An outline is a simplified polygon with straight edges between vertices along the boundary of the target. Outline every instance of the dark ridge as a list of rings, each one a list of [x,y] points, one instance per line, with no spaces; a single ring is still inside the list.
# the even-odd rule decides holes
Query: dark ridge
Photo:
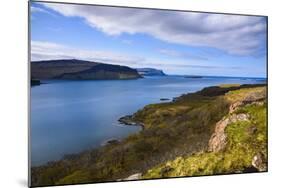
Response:
[[[184,76],[184,78],[203,78],[203,76],[191,75],[186,75],[188,76]]]
[[[32,78],[37,79],[69,79],[86,80],[90,79],[91,80],[126,79],[132,79],[141,78],[141,77],[136,70],[129,67],[117,65],[107,64],[89,61],[80,60],[74,59],[63,59],[59,60],[55,60],[35,61],[31,62],[31,74]]]
[[[129,72],[137,74],[137,71],[134,69],[130,68],[126,66],[115,65],[105,64],[99,64],[89,69],[79,72],[80,73],[91,73],[101,71],[99,70],[114,72]]]
[[[236,90],[244,88],[250,88],[266,86],[266,84],[242,84],[244,85],[236,86],[228,87],[224,88],[224,87],[215,86],[207,87],[196,93],[199,94],[203,96],[209,96],[209,97],[222,95],[230,91]]]
[[[65,73],[56,77],[56,78],[61,79],[86,79],[84,80],[91,79],[95,79],[99,80],[106,79],[130,79],[141,78],[141,77],[136,70],[126,66],[115,65],[105,64],[97,64],[91,68],[78,72],[69,73]]]

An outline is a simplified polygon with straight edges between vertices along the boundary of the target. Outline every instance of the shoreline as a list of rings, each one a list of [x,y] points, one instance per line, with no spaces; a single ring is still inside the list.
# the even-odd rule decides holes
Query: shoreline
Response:
[[[237,87],[238,88],[249,87],[267,86],[267,83],[262,83],[260,84],[224,84],[204,87],[196,91],[189,93],[183,93],[175,97],[172,97],[169,101],[165,101],[165,103],[174,103],[187,95],[191,94],[202,93],[203,95],[207,94],[208,96],[208,93],[203,94],[205,90],[220,88],[222,89],[222,91]],[[142,129],[137,132],[145,130],[145,124],[134,120],[134,114],[143,109],[144,108],[141,108],[137,110],[131,115],[126,115],[122,116],[117,120],[121,126],[131,126],[142,127],[140,128]],[[136,133],[132,133],[120,139],[120,138],[105,139],[100,145],[94,149],[100,149],[100,148],[113,143],[114,141],[115,145],[117,142],[120,143],[131,135]],[[58,161],[63,159],[63,156],[61,159],[55,160],[51,160],[47,161],[41,165],[38,166],[43,166],[51,162]],[[159,99],[161,100],[157,103],[150,103],[144,106],[159,104],[163,104],[162,98]],[[88,149],[86,149],[81,152],[77,153],[73,153],[74,155],[78,155],[84,151],[88,151]],[[228,87],[224,88],[224,85],[228,85],[232,87],[226,88]],[[48,84],[46,83],[42,83],[41,81],[41,84]],[[38,167],[36,166],[38,165],[34,166],[32,167]]]
[[[265,95],[267,84],[249,84],[247,85],[223,85],[206,87],[196,92],[184,94],[177,97],[172,101],[168,103],[163,103],[149,104],[130,115],[124,116],[119,118],[119,122],[128,126],[140,126],[144,129],[135,134],[131,134],[123,139],[118,139],[112,138],[105,140],[105,144],[95,149],[87,150],[75,154],[71,154],[56,161],[50,161],[45,164],[31,167],[33,185],[49,185],[51,177],[51,184],[60,185],[74,181],[80,182],[87,181],[95,182],[123,180],[135,174],[141,174],[140,179],[144,177],[162,177],[176,172],[178,165],[184,165],[189,163],[178,164],[176,159],[185,160],[194,159],[199,160],[201,156],[209,159],[210,152],[206,151],[209,145],[216,126],[230,113],[236,118],[235,111],[241,105],[244,109],[238,113],[246,113],[247,109],[256,110],[260,113],[265,112],[262,108],[266,108],[265,103],[253,103],[257,107],[247,106],[247,101],[254,101]],[[248,122],[247,126],[252,129],[239,130],[241,126],[235,127],[234,132],[241,131],[252,138],[256,138],[258,128],[253,126],[251,122]],[[173,169],[166,170],[166,162],[172,161]],[[249,165],[246,160],[242,160],[244,166],[237,168],[237,170],[242,170]],[[253,150],[263,154],[262,147],[257,150],[253,146]],[[226,171],[232,171],[236,169],[226,167]],[[252,159],[253,156],[247,153],[246,156]],[[48,172],[48,179],[44,178]],[[92,173],[92,169],[95,169],[95,174]],[[234,154],[228,153],[234,155],[234,159],[238,157]],[[245,101],[243,103],[239,102],[241,100]],[[237,163],[233,160],[233,164]],[[58,173],[63,175],[58,176]],[[247,114],[243,116],[248,117]],[[71,171],[64,170],[71,169]],[[259,115],[258,118],[263,116]]]
[[[143,129],[141,130],[144,130],[144,124],[140,122],[137,122],[133,120],[133,115],[127,115],[120,117],[118,120],[119,123],[126,126],[139,126]]]
[[[141,131],[145,130],[145,124],[134,120],[134,114],[143,109],[144,108],[142,108],[137,110],[131,115],[126,115],[119,118],[118,121],[122,126],[132,126],[141,127]],[[205,90],[216,88],[221,88],[224,92],[224,90],[228,90],[229,88],[225,88],[221,85],[218,85],[214,86],[208,86],[193,92],[189,93],[184,93],[170,99],[165,103],[174,103],[176,102],[187,95],[201,93],[204,95],[209,95],[208,93],[204,93]],[[93,150],[97,150],[102,148],[108,145],[117,144],[123,143],[121,142],[126,139],[130,136],[139,132],[139,131],[135,133],[133,133],[128,135],[123,138],[117,138],[107,139],[102,142],[99,146],[93,149]],[[238,87],[236,88],[251,87],[258,87],[267,86],[267,84],[262,83],[260,84],[243,84],[235,86],[231,86],[230,88],[233,88]],[[45,162],[40,165],[31,166],[31,168],[48,165],[46,164],[50,163],[55,162],[62,160],[63,160],[63,157],[57,160],[50,160]],[[81,152],[76,153],[72,153],[69,155],[79,155],[84,152],[89,150],[90,149],[86,149]],[[160,99],[160,103],[151,103],[144,106],[159,104],[163,104]],[[236,85],[234,84],[229,84],[232,85]],[[43,83],[41,84],[45,84],[47,83]]]

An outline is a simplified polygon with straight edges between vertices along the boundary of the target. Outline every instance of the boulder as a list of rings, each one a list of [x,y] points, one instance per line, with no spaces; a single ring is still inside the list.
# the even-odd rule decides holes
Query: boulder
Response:
[[[263,155],[260,153],[259,153],[253,157],[252,161],[252,165],[257,169],[259,170],[257,171],[266,171],[267,169],[267,165],[264,155]]]
[[[134,174],[122,180],[137,180],[141,179],[142,173],[137,173],[135,174]]]
[[[123,124],[126,125],[135,125],[136,124],[132,119],[132,115],[127,115],[125,116],[124,116],[120,118],[119,119],[118,121]]]

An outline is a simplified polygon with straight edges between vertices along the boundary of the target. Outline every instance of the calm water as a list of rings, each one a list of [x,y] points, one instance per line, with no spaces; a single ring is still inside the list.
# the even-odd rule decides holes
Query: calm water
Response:
[[[32,166],[46,163],[47,161],[60,159],[65,154],[76,153],[88,149],[98,147],[110,139],[120,139],[141,129],[138,127],[119,125],[118,120],[121,116],[131,114],[148,104],[161,102],[159,98],[171,98],[176,97],[184,93],[193,92],[202,89],[203,87],[216,85],[224,83],[261,83],[261,80],[255,79],[226,78],[220,77],[187,78],[176,76],[167,76],[165,77],[148,77],[143,79],[133,80],[95,81],[44,81],[45,84],[31,88],[31,160]]]

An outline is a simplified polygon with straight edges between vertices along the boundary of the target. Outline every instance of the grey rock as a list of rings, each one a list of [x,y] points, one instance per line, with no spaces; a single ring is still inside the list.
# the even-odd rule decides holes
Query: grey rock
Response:
[[[135,174],[134,174],[122,180],[137,180],[141,179],[142,173],[137,173]]]
[[[260,171],[266,171],[267,169],[267,163],[264,156],[260,153],[259,153],[253,157],[252,161],[252,165],[257,169]]]
[[[229,124],[234,123],[240,121],[249,121],[249,115],[247,114],[233,114],[226,118],[225,118],[220,121],[216,123],[215,130],[211,137],[209,141],[208,147],[208,151],[218,152],[224,149],[227,143],[227,136],[225,133],[225,129]]]

